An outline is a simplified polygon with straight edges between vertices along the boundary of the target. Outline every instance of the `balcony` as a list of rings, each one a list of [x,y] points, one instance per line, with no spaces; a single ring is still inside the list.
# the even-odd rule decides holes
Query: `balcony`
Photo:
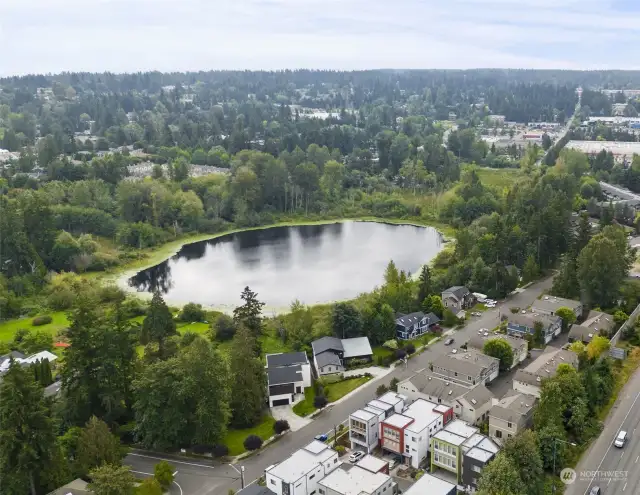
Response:
[[[353,430],[350,430],[350,440],[352,440],[362,444],[367,445],[367,438],[365,434],[362,434]]]
[[[382,442],[382,447],[386,450],[394,452],[398,454],[403,454],[400,449],[400,444],[399,442],[384,438]]]

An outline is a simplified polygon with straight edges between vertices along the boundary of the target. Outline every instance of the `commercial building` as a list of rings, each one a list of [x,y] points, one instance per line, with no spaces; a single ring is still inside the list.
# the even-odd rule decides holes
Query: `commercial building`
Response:
[[[268,467],[265,471],[266,486],[277,495],[315,495],[320,493],[318,482],[340,466],[338,453],[322,442],[314,441],[303,448],[295,452],[287,459],[275,465]]]
[[[429,448],[431,436],[453,419],[453,410],[447,406],[435,404],[424,399],[420,399],[415,401],[400,414],[395,414],[385,419],[382,424],[381,446],[383,450],[403,456],[406,463],[417,469],[426,458]]]
[[[455,420],[433,436],[431,443],[432,452],[431,459],[431,472],[434,472],[437,468],[446,470],[455,474],[458,484],[464,486],[469,492],[477,489],[478,480],[485,465],[495,457],[500,448],[492,440],[478,432],[478,428],[473,427],[459,420]]]
[[[396,484],[390,476],[379,472],[373,473],[358,466],[353,466],[349,469],[338,468],[318,482],[318,495],[391,495],[396,492]]]
[[[406,396],[411,402],[420,399],[451,407],[454,412],[455,417],[473,424],[484,421],[492,404],[493,395],[482,383],[474,386],[465,386],[451,381],[434,374],[430,370],[426,370],[398,383],[398,392]]]
[[[471,337],[467,344],[468,348],[477,350],[483,352],[485,343],[489,340],[499,338],[506,341],[512,350],[513,354],[513,363],[511,368],[515,367],[526,359],[528,354],[528,341],[522,338],[506,335],[493,336],[485,337],[481,335],[476,335]]]
[[[500,400],[496,400],[489,412],[489,433],[490,437],[500,443],[514,436],[521,430],[525,428],[529,428],[532,424],[533,413],[537,400],[536,396],[526,394],[513,390]]]
[[[597,155],[600,151],[604,150],[612,153],[616,162],[621,163],[625,162],[629,163],[632,161],[635,154],[640,154],[640,142],[597,141],[581,141],[571,140],[564,147],[580,151],[589,155]],[[634,119],[635,121],[640,122],[640,119]],[[615,117],[615,119],[621,119],[621,117]]]
[[[554,296],[544,296],[540,299],[538,299],[532,304],[531,309],[534,313],[544,314],[550,316],[556,316],[557,310],[564,307],[572,310],[577,318],[582,317],[582,303],[579,301],[572,300]]]
[[[540,398],[542,380],[555,376],[558,367],[562,364],[568,364],[576,368],[578,365],[578,358],[577,354],[569,350],[560,349],[549,346],[544,353],[522,370],[517,370],[513,380],[513,390]]]
[[[472,350],[467,351],[447,354],[438,356],[432,363],[432,372],[436,375],[453,382],[468,386],[473,386],[479,384],[485,384],[491,382],[498,376],[499,370],[499,360]]]

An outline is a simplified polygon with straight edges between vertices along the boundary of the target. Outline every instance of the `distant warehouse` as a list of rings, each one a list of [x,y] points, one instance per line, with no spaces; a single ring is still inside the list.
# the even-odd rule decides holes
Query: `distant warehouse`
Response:
[[[580,151],[590,155],[595,155],[604,150],[613,154],[616,162],[630,162],[635,154],[640,154],[640,142],[628,142],[606,141],[585,141],[571,140],[566,144],[566,148]]]

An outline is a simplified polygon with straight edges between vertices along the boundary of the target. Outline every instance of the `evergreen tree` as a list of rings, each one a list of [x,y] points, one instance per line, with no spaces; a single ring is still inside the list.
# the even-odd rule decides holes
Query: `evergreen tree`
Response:
[[[143,322],[140,340],[143,344],[155,343],[158,347],[156,357],[159,359],[165,359],[170,357],[165,350],[165,343],[168,338],[176,334],[176,325],[170,310],[158,291],[156,291],[151,301],[147,315]]]
[[[536,280],[539,275],[539,268],[537,264],[533,255],[528,255],[527,259],[523,268],[523,282],[526,283]]]
[[[31,372],[14,362],[4,376],[0,388],[0,477],[3,495],[23,495],[27,493],[34,495],[44,492],[45,474],[55,456],[56,437],[53,423],[45,406],[42,390],[34,380]]]
[[[262,335],[262,309],[265,304],[257,299],[257,294],[253,292],[247,285],[240,296],[243,301],[242,305],[234,309],[234,319],[237,325],[243,325],[249,330],[256,340]]]
[[[580,253],[580,252],[588,243],[592,236],[592,230],[590,221],[588,213],[584,212],[580,216],[580,218],[574,242],[574,248],[573,250],[576,256]]]
[[[93,416],[82,430],[78,439],[76,456],[76,469],[79,476],[84,477],[93,469],[102,465],[105,463],[113,465],[119,466],[126,452],[120,444],[119,438],[110,431],[108,426],[104,422]]]
[[[94,495],[133,495],[136,481],[128,466],[123,466],[105,464],[94,469],[89,473],[91,480],[88,486],[91,491]]]
[[[265,370],[261,361],[252,355],[252,350],[254,346],[252,334],[245,327],[240,327],[237,332],[232,345],[230,363],[230,373],[233,378],[230,403],[232,414],[232,424],[237,427],[244,428],[252,426],[260,420],[266,403],[265,387],[266,383]]]
[[[418,294],[416,300],[416,305],[419,309],[427,297],[431,295],[433,290],[432,286],[431,275],[430,271],[429,266],[425,264],[422,268],[419,278],[418,289]]]

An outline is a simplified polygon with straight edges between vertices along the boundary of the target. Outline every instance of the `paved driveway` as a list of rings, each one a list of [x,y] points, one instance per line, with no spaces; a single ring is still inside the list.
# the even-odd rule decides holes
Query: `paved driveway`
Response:
[[[277,420],[282,419],[288,421],[291,431],[294,432],[308,425],[311,421],[310,419],[301,417],[296,414],[293,410],[291,405],[284,406],[277,406],[270,409],[273,417]]]

